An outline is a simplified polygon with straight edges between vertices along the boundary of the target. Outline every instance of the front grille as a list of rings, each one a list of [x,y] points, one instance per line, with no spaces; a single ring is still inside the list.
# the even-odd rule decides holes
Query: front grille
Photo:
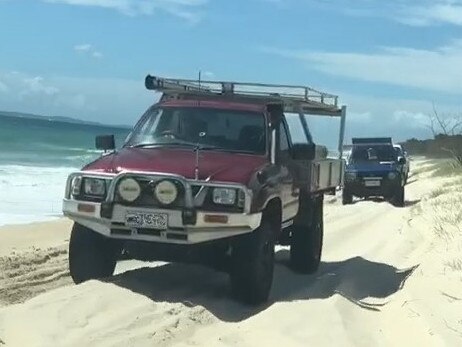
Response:
[[[193,197],[197,196],[197,195],[202,187],[201,185],[192,185],[191,188]]]
[[[388,172],[359,172],[358,175],[358,177],[362,178],[367,177],[384,178],[387,177]]]

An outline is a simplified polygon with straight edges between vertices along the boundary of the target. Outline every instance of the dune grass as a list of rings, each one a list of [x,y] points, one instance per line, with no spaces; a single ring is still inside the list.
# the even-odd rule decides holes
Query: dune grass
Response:
[[[456,272],[462,272],[462,168],[456,166],[449,162],[440,162],[427,168],[427,170],[433,169],[430,177],[442,177],[449,178],[439,187],[428,194],[428,200],[429,204],[433,210],[433,230],[437,238],[442,241],[446,248],[443,264],[446,268]]]
[[[432,176],[435,177],[442,177],[459,176],[459,174],[462,178],[462,166],[454,160],[444,160],[434,166],[434,170],[432,170]]]

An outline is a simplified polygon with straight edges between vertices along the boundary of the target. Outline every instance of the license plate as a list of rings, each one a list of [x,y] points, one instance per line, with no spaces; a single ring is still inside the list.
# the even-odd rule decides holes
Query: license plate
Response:
[[[154,229],[163,230],[167,229],[168,223],[168,215],[163,213],[148,213],[134,212],[130,212],[126,214],[125,219],[126,225],[130,227],[143,228],[150,228]]]
[[[364,183],[366,187],[376,187],[380,186],[380,181],[378,180],[366,180]]]

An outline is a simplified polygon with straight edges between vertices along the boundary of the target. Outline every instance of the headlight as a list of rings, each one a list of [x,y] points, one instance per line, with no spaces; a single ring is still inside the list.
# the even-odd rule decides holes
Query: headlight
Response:
[[[82,182],[82,178],[81,176],[77,176],[73,178],[71,184],[71,191],[72,195],[76,196],[80,195]]]
[[[394,172],[389,172],[388,175],[388,179],[392,180],[396,178],[397,176],[398,175]]]
[[[156,185],[154,189],[154,193],[156,198],[161,204],[165,205],[169,205],[171,204],[177,199],[178,195],[178,190],[175,184],[168,180],[163,180],[156,184]]]
[[[345,174],[345,178],[348,180],[354,180],[358,177],[357,176],[356,172],[346,172]]]
[[[213,201],[215,204],[226,205],[232,205],[235,203],[236,197],[236,191],[235,189],[223,188],[215,188],[213,191]]]
[[[118,192],[121,198],[126,201],[131,202],[135,201],[140,195],[141,194],[141,190],[140,186],[136,180],[132,178],[125,178],[119,183],[118,188]]]
[[[96,196],[104,196],[106,193],[106,183],[104,179],[90,178],[84,178],[84,193],[85,195]]]

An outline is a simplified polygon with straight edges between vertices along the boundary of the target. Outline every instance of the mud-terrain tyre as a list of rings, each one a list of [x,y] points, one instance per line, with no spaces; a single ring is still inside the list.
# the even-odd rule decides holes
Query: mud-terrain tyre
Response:
[[[292,226],[291,244],[290,251],[290,264],[292,269],[297,272],[305,274],[310,274],[316,272],[318,269],[320,264],[323,244],[323,199],[319,198],[312,201],[309,211],[310,215],[304,218],[309,218],[308,223]]]
[[[398,189],[393,198],[393,204],[397,207],[404,207],[405,205],[405,187],[403,186]]]
[[[71,234],[69,246],[69,268],[71,277],[76,284],[84,282],[91,279],[97,279],[111,276],[113,275],[119,253],[121,253],[121,247],[119,247],[117,241],[109,239],[79,224],[74,223]]]
[[[231,254],[231,263],[230,274],[231,288],[233,296],[240,301],[246,304],[253,305],[258,305],[267,302],[272,285],[274,269],[274,251],[275,243],[274,238],[276,225],[264,216],[261,223],[260,227],[253,232],[247,235],[241,236],[234,245]]]
[[[350,193],[344,188],[343,187],[342,194],[342,203],[343,205],[352,204],[353,200],[353,195]]]

